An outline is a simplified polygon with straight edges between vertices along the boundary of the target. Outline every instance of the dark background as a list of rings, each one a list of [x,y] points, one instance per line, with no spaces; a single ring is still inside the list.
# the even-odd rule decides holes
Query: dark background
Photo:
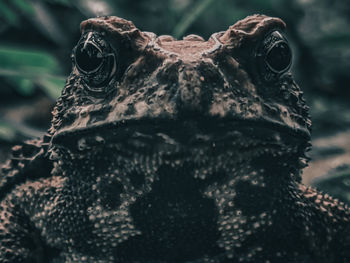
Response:
[[[71,69],[70,52],[80,38],[79,25],[82,20],[100,15],[116,15],[132,21],[141,30],[154,32],[158,34],[169,34],[179,38],[192,33],[208,38],[212,33],[225,30],[232,24],[248,15],[259,13],[282,18],[287,24],[287,36],[294,50],[294,64],[293,69],[295,77],[305,93],[307,101],[310,106],[313,123],[313,149],[310,153],[311,158],[310,167],[305,169],[303,179],[306,184],[312,184],[350,203],[350,0],[148,0],[94,0],[0,0],[0,163],[7,159],[11,146],[26,139],[41,136],[49,126],[52,108],[64,85],[65,79]]]

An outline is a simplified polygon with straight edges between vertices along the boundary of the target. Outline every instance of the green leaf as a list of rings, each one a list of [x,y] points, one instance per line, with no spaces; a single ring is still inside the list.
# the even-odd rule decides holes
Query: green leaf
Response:
[[[0,60],[1,62],[0,69],[4,69],[23,70],[33,72],[47,73],[52,72],[56,72],[56,73],[60,72],[60,68],[56,59],[51,55],[45,52],[38,51],[24,50],[19,49],[0,46]]]
[[[6,70],[0,70],[0,76],[4,76],[15,88],[19,92],[24,96],[32,94],[35,90],[35,86],[39,86],[49,97],[55,100],[59,97],[63,88],[65,84],[65,78],[62,76],[47,74],[41,74],[34,72],[16,71]]]
[[[16,25],[15,26],[19,25],[19,19],[16,13],[8,7],[6,3],[5,4],[3,0],[0,0],[0,15],[4,18],[6,22],[12,25]]]
[[[9,76],[5,78],[7,79],[7,80],[12,83],[12,84],[16,89],[18,92],[24,96],[28,96],[34,93],[35,88],[34,85],[33,81],[27,78],[16,77],[12,77]]]
[[[0,76],[4,76],[10,83],[12,83],[16,90],[26,97],[35,91],[35,86],[39,86],[48,96],[55,101],[60,94],[65,82],[65,78],[59,75],[61,69],[56,59],[51,55],[45,52],[28,50],[20,50],[18,49],[0,46]]]
[[[11,0],[11,3],[15,6],[20,10],[25,13],[30,15],[34,15],[35,13],[35,11],[32,5],[28,1],[24,0]]]

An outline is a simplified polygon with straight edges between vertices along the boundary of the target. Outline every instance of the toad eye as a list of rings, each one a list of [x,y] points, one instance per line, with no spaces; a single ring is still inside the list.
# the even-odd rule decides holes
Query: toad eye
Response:
[[[265,60],[270,69],[278,73],[280,72],[284,72],[286,70],[290,67],[291,63],[292,56],[291,55],[291,51],[287,43],[283,41],[279,41],[274,44],[268,51],[266,55]]]
[[[75,54],[76,56],[75,58],[76,64],[80,71],[87,73],[93,73],[93,72],[98,70],[101,66],[103,61],[103,54],[101,50],[98,47],[92,43],[80,43],[77,49]]]
[[[272,81],[276,79],[281,75],[290,69],[292,62],[292,54],[291,50],[287,41],[280,32],[275,31],[266,36],[262,44],[258,48],[256,55],[258,64],[258,69],[260,77],[264,80],[268,82]]]
[[[80,40],[74,51],[74,62],[80,74],[85,85],[89,90],[96,91],[104,91],[108,83],[112,78],[115,74],[117,70],[117,54],[108,43],[104,40],[103,36],[97,33],[89,32],[84,34]]]

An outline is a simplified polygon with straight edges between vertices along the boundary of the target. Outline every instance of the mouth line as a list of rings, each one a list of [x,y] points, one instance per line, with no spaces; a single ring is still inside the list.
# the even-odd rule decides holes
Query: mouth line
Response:
[[[310,139],[310,134],[308,130],[300,129],[293,129],[277,122],[253,120],[226,120],[208,119],[200,122],[193,119],[178,120],[166,119],[142,119],[140,120],[127,120],[115,123],[105,123],[78,129],[72,129],[60,131],[52,136],[51,145],[71,146],[76,145],[78,141],[86,138],[90,138],[88,143],[95,146],[112,143],[122,143],[129,142],[130,146],[141,147],[147,145],[163,144],[171,146],[184,145],[194,146],[215,144],[218,145],[224,145],[228,142],[236,141],[246,143],[249,141],[272,142],[282,141],[285,143],[293,145],[306,145]]]

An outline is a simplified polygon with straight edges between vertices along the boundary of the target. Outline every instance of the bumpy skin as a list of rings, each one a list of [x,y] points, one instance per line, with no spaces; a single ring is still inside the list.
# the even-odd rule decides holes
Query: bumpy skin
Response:
[[[261,56],[276,39],[270,37],[273,31],[283,32],[284,24],[280,19],[254,15],[236,23],[224,32],[215,33],[207,42],[198,36],[191,35],[178,42],[169,36],[157,36],[151,33],[139,31],[131,22],[115,17],[90,19],[82,23],[82,43],[95,42],[107,54],[97,72],[91,72],[101,59],[90,60],[76,48],[73,53],[73,70],[53,112],[52,127],[43,139],[28,142],[13,148],[13,158],[1,169],[0,242],[0,262],[210,262],[214,263],[235,262],[350,262],[350,214],[348,206],[301,184],[300,172],[307,162],[304,153],[309,146],[310,122],[302,93],[294,81],[288,67],[283,73],[271,73]]]

